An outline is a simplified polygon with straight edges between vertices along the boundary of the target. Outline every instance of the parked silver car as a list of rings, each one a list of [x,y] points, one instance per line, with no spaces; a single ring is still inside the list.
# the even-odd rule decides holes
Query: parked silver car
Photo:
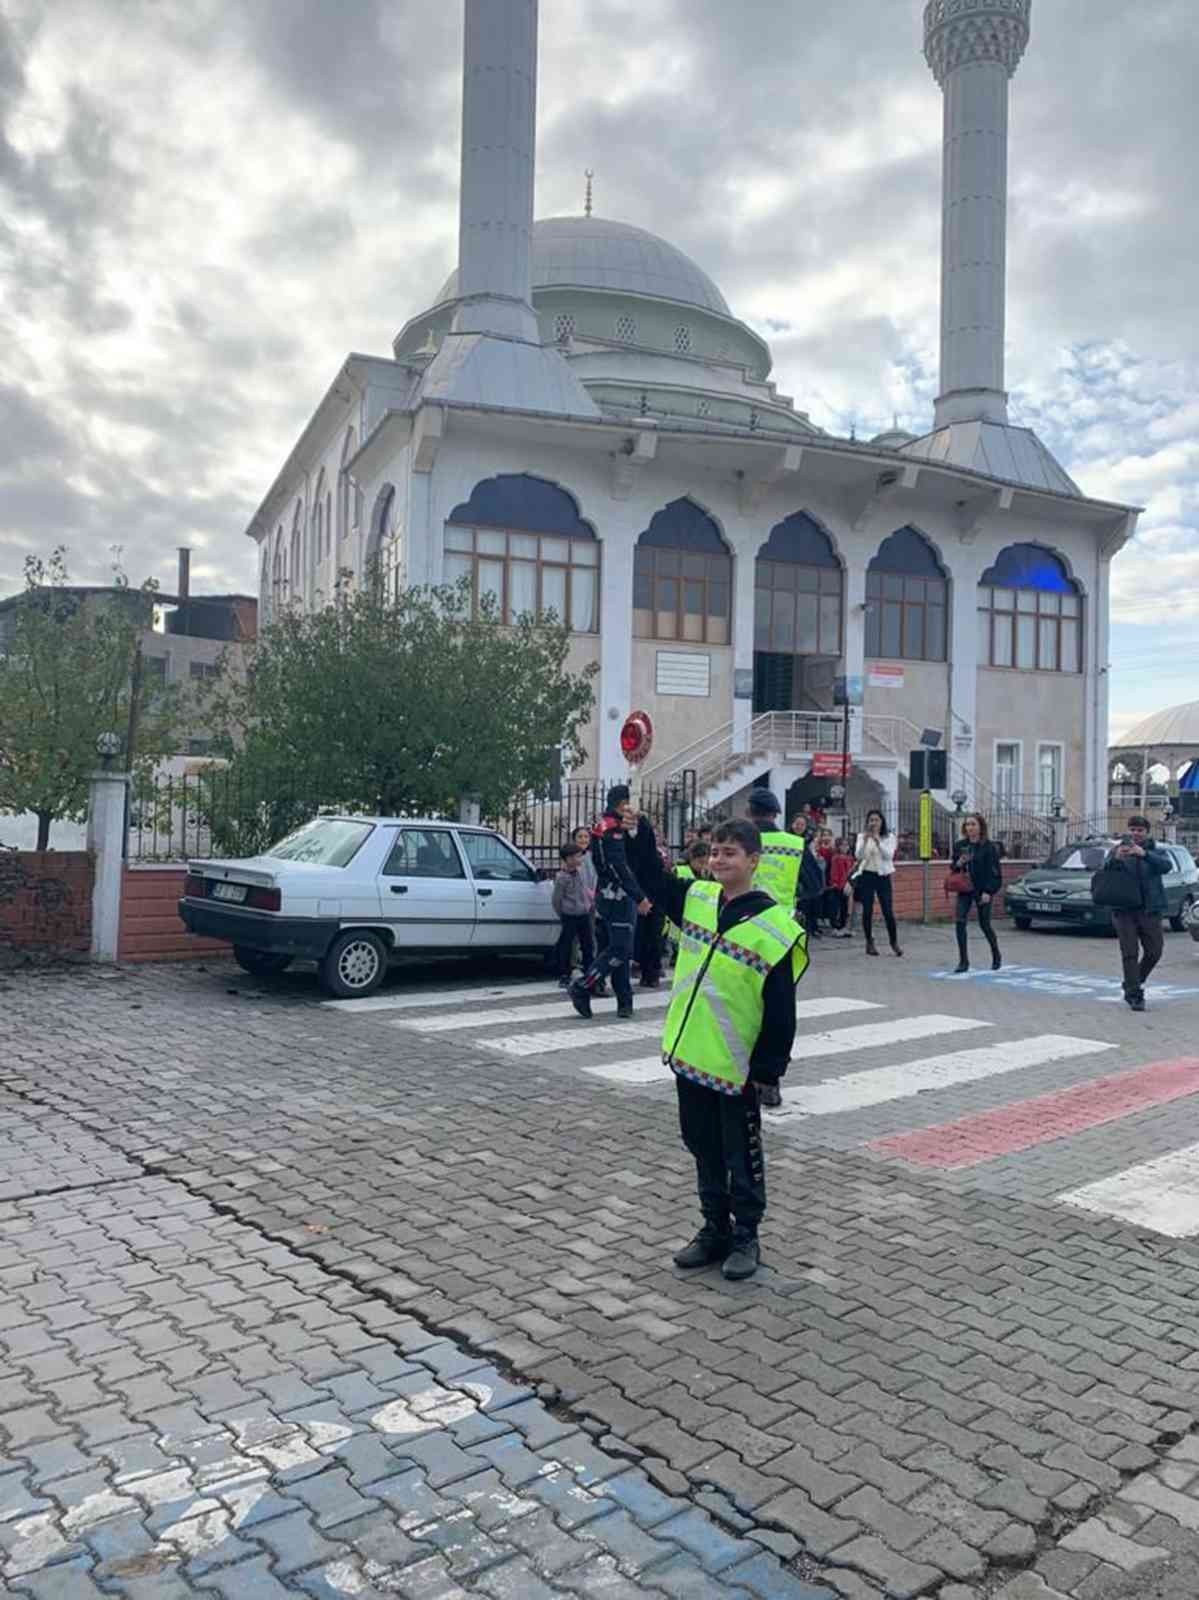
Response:
[[[256,858],[190,861],[179,913],[190,932],[229,941],[238,964],[255,975],[281,972],[295,959],[314,960],[325,989],[340,997],[362,997],[379,987],[390,960],[402,953],[443,952],[547,953],[556,941],[559,926],[551,906],[551,886],[525,857],[493,830],[434,820],[339,815],[318,817]]]

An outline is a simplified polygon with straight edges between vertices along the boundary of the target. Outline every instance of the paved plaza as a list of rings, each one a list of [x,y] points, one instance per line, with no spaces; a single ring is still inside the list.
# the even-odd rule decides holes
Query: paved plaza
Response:
[[[695,1229],[693,1180],[655,1048],[664,994],[640,994],[632,1025],[601,1003],[588,1025],[522,965],[408,967],[371,1001],[328,1004],[305,971],[260,983],[225,965],[9,973],[0,978],[0,1588],[37,1599],[392,1595],[415,1599],[652,1595],[770,1600],[1195,1600],[1199,1572],[1199,946],[1173,934],[1143,1017],[1120,1004],[1110,940],[1005,932],[1009,968],[951,978],[951,931],[908,929],[905,960],[866,960],[858,943],[821,942],[801,988],[797,1054],[766,1132],[770,1198],[760,1276],[744,1285],[673,1269],[670,1253]]]

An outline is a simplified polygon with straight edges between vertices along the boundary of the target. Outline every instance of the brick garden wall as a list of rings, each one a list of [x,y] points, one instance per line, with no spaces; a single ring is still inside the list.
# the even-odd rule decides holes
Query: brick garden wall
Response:
[[[182,894],[186,872],[183,866],[128,866],[124,868],[118,952],[118,960],[131,962],[184,960],[228,954],[230,947],[225,942],[197,937],[187,932],[178,915],[177,903]]]
[[[896,916],[902,920],[919,920],[922,913],[922,863],[901,862],[897,864],[893,891]],[[950,862],[941,861],[929,863],[929,920],[951,920],[957,903],[944,893],[944,883],[950,869]],[[1003,861],[1002,870],[1005,885],[1013,882],[1029,870],[1034,863],[1026,861]],[[1005,907],[1001,896],[996,903],[995,915],[1005,915]]]
[[[90,948],[93,876],[93,859],[87,851],[67,852],[4,851],[0,851],[0,947],[17,952],[87,954]]]

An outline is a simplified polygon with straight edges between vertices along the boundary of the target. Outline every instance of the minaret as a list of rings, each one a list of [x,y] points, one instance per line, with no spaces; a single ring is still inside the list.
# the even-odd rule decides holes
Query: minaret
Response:
[[[936,402],[935,426],[982,421],[1005,424],[1008,420],[1004,370],[1008,114],[1009,83],[1028,43],[1031,0],[929,0],[924,12],[924,53],[944,96],[940,395]]]
[[[560,351],[540,344],[537,320],[531,302],[531,259],[535,172],[538,0],[465,0],[463,96],[459,234],[458,304],[451,329],[421,381],[424,398],[592,416],[599,413]]]

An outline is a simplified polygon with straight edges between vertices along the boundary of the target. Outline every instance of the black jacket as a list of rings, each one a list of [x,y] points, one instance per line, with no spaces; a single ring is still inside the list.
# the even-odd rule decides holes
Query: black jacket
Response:
[[[629,896],[637,903],[646,897],[629,863],[627,846],[629,841],[619,817],[611,813],[605,813],[592,832],[590,852],[596,870],[597,896],[600,901],[611,901]],[[646,824],[641,825],[645,829],[652,835]]]
[[[796,987],[789,957],[778,963],[767,976],[763,989],[764,1010],[761,1029],[750,1058],[751,1079],[759,1083],[776,1084],[787,1071],[796,1032]],[[668,874],[662,866],[652,828],[642,819],[635,839],[636,865],[650,897],[677,926],[682,924],[684,906],[691,883]],[[721,933],[775,905],[774,899],[761,891],[752,891],[730,902],[720,901],[717,932]]]
[[[1002,890],[1003,882],[999,853],[995,844],[989,840],[983,840],[972,846],[964,838],[955,844],[953,870],[964,870],[968,872],[976,894],[996,895]],[[971,850],[968,865],[965,858],[967,850]]]
[[[1151,914],[1166,915],[1168,907],[1163,877],[1175,869],[1170,855],[1147,840],[1144,846],[1144,857],[1118,857],[1115,849],[1109,851],[1104,865],[1113,865],[1132,874],[1137,880],[1141,895],[1141,908]]]

